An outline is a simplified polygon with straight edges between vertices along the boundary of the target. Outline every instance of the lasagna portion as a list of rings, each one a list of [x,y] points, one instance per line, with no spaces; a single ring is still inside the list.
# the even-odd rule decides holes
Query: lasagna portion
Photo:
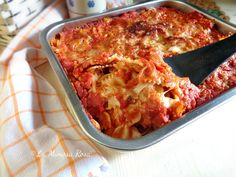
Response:
[[[127,139],[140,137],[167,124],[172,121],[179,118],[192,109],[224,91],[223,89],[216,93],[212,86],[216,79],[212,77],[201,86],[197,87],[191,83],[188,78],[181,78],[175,75],[169,66],[164,62],[164,58],[172,56],[199,48],[227,37],[215,29],[214,21],[208,19],[197,12],[185,13],[172,8],[162,7],[129,12],[115,17],[106,17],[97,21],[91,22],[72,28],[66,28],[55,36],[51,41],[52,48],[60,61],[81,101],[93,125],[104,133],[113,137]],[[236,72],[234,68],[230,77],[236,76]],[[226,85],[227,79],[224,79],[221,84]],[[234,82],[231,86],[235,85],[236,81],[234,77]],[[235,59],[232,64],[235,65]]]

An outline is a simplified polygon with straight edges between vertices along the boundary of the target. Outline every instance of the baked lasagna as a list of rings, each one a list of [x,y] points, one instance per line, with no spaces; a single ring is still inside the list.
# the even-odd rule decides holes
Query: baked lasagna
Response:
[[[165,62],[165,58],[169,57],[202,47],[222,39],[231,34],[223,34],[217,30],[213,21],[196,12],[185,13],[173,8],[163,7],[159,7],[125,13],[115,17],[108,17],[71,28],[66,28],[61,32],[55,35],[50,41],[52,48],[59,60],[81,101],[91,123],[99,130],[108,135],[117,138],[127,139],[140,137],[173,121],[181,117],[189,111],[220,94],[224,91],[236,85],[236,59],[235,57],[225,63],[207,80],[202,85],[198,86],[193,85],[188,78],[181,78],[175,75],[170,67]]]

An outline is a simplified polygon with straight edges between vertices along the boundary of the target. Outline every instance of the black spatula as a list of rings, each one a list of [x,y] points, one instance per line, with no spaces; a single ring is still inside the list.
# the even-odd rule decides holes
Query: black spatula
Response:
[[[189,77],[191,82],[195,84],[196,85],[198,85],[207,78],[209,74],[210,74],[220,65],[236,52],[236,34],[233,35],[225,39],[196,50],[172,57],[164,59],[165,62],[169,65],[170,65],[173,71],[177,76],[184,77]]]

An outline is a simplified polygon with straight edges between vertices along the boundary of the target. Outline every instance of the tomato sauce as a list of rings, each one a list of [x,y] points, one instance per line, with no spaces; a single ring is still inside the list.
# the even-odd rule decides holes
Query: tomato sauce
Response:
[[[93,125],[98,129],[108,135],[113,137],[126,139],[140,137],[171,122],[181,117],[198,106],[203,104],[213,99],[227,90],[236,86],[236,55],[223,64],[200,86],[196,86],[191,83],[188,78],[181,78],[175,75],[169,66],[164,62],[164,58],[176,55],[199,48],[220,40],[229,36],[231,34],[223,34],[217,30],[215,23],[198,12],[185,13],[172,8],[163,7],[146,9],[137,12],[128,12],[116,17],[106,17],[95,22],[90,22],[84,25],[73,28],[67,28],[56,35],[51,41],[51,45],[55,53],[59,59],[82,103]]]

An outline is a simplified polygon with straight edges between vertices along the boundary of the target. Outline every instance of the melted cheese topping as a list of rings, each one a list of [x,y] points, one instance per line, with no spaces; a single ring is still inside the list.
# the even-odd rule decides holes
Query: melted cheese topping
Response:
[[[170,8],[161,7],[157,8],[145,9],[138,12],[129,12],[113,18],[109,17],[74,28],[65,29],[54,37],[51,41],[51,45],[68,75],[84,106],[92,123],[102,131],[111,136],[119,138],[135,138],[141,136],[170,122],[182,116],[182,115],[196,106],[196,98],[198,98],[200,90],[190,82],[188,78],[179,78],[172,72],[170,67],[164,62],[163,58],[182,53],[201,47],[225,37],[214,28],[214,22],[208,19],[196,12],[186,13]]]

